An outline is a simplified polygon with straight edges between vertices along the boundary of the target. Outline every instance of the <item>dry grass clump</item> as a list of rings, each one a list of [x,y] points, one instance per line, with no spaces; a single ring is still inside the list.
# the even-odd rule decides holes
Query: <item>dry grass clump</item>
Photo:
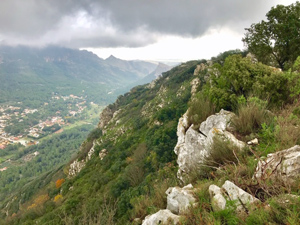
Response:
[[[212,144],[211,150],[205,161],[207,165],[218,167],[225,164],[230,163],[236,163],[238,162],[237,153],[241,150],[235,146],[228,141],[227,140],[223,140],[223,138],[217,135],[213,137],[213,146]]]
[[[237,116],[232,119],[232,125],[238,133],[239,133],[243,135],[248,135],[252,133],[256,133],[261,127],[261,124],[265,123],[269,121],[270,121],[270,112],[266,109],[266,105],[253,101],[249,101],[245,104],[243,104],[239,105],[237,112]]]
[[[278,142],[279,146],[283,149],[291,147],[297,144],[300,144],[300,114],[298,113],[300,108],[300,103],[298,102],[297,102],[292,105],[287,106],[279,112],[279,115],[277,119],[277,128],[275,134],[276,141]]]
[[[201,92],[198,92],[189,104],[188,116],[189,122],[190,124],[194,124],[194,128],[196,129],[200,126],[201,122],[205,121],[207,118],[209,116],[215,113],[215,106],[211,103],[209,99],[204,96]]]

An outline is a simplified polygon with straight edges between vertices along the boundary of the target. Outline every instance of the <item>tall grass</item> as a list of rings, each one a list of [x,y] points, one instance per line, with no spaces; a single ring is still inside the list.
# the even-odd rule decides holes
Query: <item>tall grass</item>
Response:
[[[207,117],[215,113],[215,106],[211,102],[202,92],[198,92],[192,99],[189,103],[188,117],[189,121],[190,124],[194,124],[194,128],[196,129],[200,126],[201,122],[205,121]]]
[[[275,138],[279,145],[282,149],[291,147],[295,145],[300,144],[300,114],[299,116],[300,103],[296,101],[293,105],[288,105],[278,113],[279,115],[277,119],[277,128],[275,134]]]
[[[237,111],[237,116],[232,119],[232,124],[236,131],[241,134],[244,135],[249,135],[249,134],[258,132],[258,131],[263,123],[267,123],[269,122],[271,117],[271,113],[267,110],[266,106],[267,105],[262,102],[256,101],[250,99],[246,102],[248,103],[241,104],[238,106]]]

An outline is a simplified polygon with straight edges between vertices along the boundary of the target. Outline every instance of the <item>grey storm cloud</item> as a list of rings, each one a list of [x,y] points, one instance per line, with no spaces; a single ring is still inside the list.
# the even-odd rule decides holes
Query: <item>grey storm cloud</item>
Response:
[[[175,35],[187,37],[199,37],[203,35],[211,28],[229,27],[240,32],[247,26],[263,17],[266,13],[277,2],[270,0],[159,0],[25,0],[0,0],[0,41],[5,44],[19,44],[36,45],[57,44],[72,47],[115,47],[119,46],[134,47],[144,46],[156,42],[160,35]]]

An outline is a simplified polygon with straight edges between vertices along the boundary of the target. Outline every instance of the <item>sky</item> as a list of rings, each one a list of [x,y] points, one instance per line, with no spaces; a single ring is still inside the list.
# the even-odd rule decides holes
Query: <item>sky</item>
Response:
[[[130,60],[134,59],[164,61],[185,61],[195,59],[207,59],[227,50],[238,49],[245,49],[241,40],[247,27],[264,19],[267,12],[274,6],[278,4],[288,5],[297,1],[287,0],[25,0],[0,0],[0,45],[25,45],[39,47],[50,45],[57,45],[65,47],[90,50],[102,58],[106,58],[112,55],[121,59]]]

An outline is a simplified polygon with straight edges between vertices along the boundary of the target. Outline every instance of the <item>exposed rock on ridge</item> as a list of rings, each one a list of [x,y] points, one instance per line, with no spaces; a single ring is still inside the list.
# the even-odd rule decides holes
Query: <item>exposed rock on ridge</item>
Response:
[[[177,161],[179,168],[177,175],[178,178],[185,183],[188,181],[189,175],[192,171],[199,170],[203,166],[205,166],[205,161],[208,156],[211,149],[213,143],[213,139],[215,135],[219,135],[224,141],[228,141],[234,145],[239,148],[243,148],[245,145],[244,143],[236,139],[231,133],[225,130],[230,126],[230,120],[235,115],[231,112],[223,110],[214,115],[208,117],[205,121],[201,123],[199,130],[194,130],[193,125],[189,127],[188,121],[187,114],[184,114],[182,118],[180,118],[177,129],[178,142],[174,150],[178,156]]]
[[[178,216],[174,214],[169,210],[167,209],[163,209],[165,210],[160,210],[156,213],[151,215],[146,216],[145,220],[143,221],[142,225],[150,225],[167,224],[178,224],[179,222],[180,216]]]
[[[259,161],[257,166],[256,171],[254,176],[258,179],[263,179],[261,180],[269,179],[278,180],[291,183],[295,182],[300,176],[300,145],[293,146],[294,147],[274,153],[268,154],[267,158],[263,161],[263,160]]]
[[[236,207],[236,211],[239,212],[245,212],[248,210],[249,204],[257,203],[261,201],[260,200],[254,197],[240,188],[238,187],[233,183],[227,180],[223,185],[222,188],[217,187],[219,186],[214,185],[210,185],[209,190],[211,201],[212,206],[215,211],[223,210],[226,208],[227,202],[228,201],[233,201],[233,202]]]
[[[98,128],[103,129],[107,126],[108,122],[113,118],[113,115],[115,111],[109,107],[107,107],[101,112],[100,117],[100,122],[99,120]]]
[[[179,215],[180,215],[189,208],[192,204],[196,202],[196,200],[193,195],[194,192],[193,187],[191,184],[188,185],[182,188],[176,187],[171,187],[166,191],[167,197],[167,209],[168,209],[173,213]]]
[[[95,151],[95,146],[100,144],[95,140],[93,141],[93,145],[90,149],[88,153],[86,158],[79,161],[77,158],[72,164],[71,162],[68,174],[69,177],[72,177],[76,175],[85,167],[87,161],[88,162],[90,160]]]

